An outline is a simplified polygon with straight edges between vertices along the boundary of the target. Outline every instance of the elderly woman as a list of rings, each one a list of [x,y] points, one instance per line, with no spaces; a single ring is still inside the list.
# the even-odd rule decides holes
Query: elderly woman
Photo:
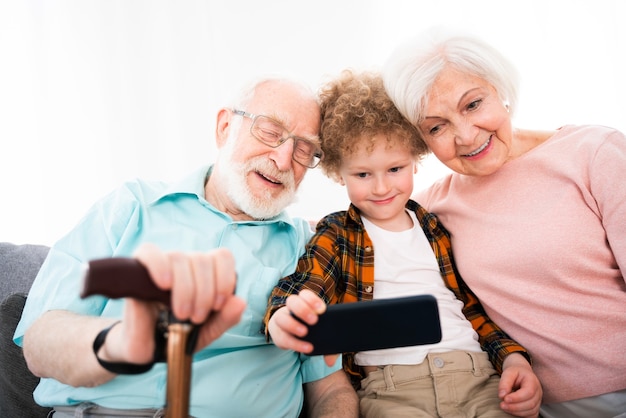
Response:
[[[418,129],[434,155],[454,172],[414,196],[426,209],[438,215],[451,234],[453,248],[460,273],[482,302],[488,315],[515,339],[528,348],[534,360],[534,369],[542,383],[544,395],[541,413],[543,417],[613,417],[626,411],[626,207],[626,138],[623,133],[604,126],[567,125],[552,131],[544,131],[513,128],[511,119],[517,104],[517,72],[500,53],[476,38],[430,31],[398,47],[387,61],[383,71],[385,88],[398,108]]]

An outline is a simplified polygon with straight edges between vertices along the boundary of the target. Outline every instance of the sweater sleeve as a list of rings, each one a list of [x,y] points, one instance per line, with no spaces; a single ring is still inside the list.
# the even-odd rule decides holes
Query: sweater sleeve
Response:
[[[623,277],[626,270],[626,183],[626,136],[618,131],[610,131],[598,148],[590,163],[589,174],[590,191],[597,205],[608,242]]]

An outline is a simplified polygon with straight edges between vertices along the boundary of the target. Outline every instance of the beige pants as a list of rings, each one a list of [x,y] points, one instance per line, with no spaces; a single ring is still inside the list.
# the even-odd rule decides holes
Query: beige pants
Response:
[[[500,409],[498,393],[499,376],[488,359],[488,355],[483,352],[478,353],[454,351],[453,352],[429,354],[422,364],[416,365],[388,365],[370,373],[361,383],[359,394],[361,416],[365,418],[400,417],[426,417],[463,418],[512,417]]]

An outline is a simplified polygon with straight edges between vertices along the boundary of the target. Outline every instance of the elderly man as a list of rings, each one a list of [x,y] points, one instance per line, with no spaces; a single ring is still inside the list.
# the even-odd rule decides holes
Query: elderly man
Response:
[[[136,299],[79,298],[84,263],[95,258],[134,255],[146,268],[156,286],[171,291],[171,307],[176,318],[201,324],[192,367],[190,414],[196,417],[297,417],[303,408],[305,395],[308,416],[358,417],[357,398],[339,363],[329,368],[320,357],[309,357],[268,344],[260,331],[269,293],[278,280],[294,271],[297,260],[311,234],[307,222],[290,218],[283,210],[291,202],[308,168],[315,167],[322,157],[318,139],[320,112],[315,95],[297,82],[281,79],[262,79],[243,92],[232,107],[220,109],[217,115],[216,140],[220,153],[214,165],[205,167],[175,185],[135,180],[99,201],[70,233],[55,243],[33,286],[14,340],[23,347],[29,368],[42,379],[34,394],[37,403],[55,407],[54,417],[79,416],[159,416],[165,397],[166,367],[159,362],[143,374],[116,374],[114,366],[150,366],[155,350],[154,332],[160,306]]]

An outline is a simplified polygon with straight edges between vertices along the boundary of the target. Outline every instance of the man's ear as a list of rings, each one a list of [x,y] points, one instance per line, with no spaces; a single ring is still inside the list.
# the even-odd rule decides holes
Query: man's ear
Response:
[[[225,143],[228,137],[231,126],[231,121],[232,113],[229,109],[223,108],[217,113],[216,134],[216,143],[218,148],[221,148]]]

